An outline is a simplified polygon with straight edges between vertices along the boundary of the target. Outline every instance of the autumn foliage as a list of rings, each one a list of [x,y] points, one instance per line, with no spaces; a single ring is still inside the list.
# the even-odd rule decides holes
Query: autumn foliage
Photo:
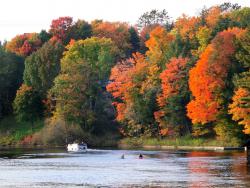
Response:
[[[59,17],[58,19],[52,20],[52,22],[50,28],[50,32],[53,36],[53,39],[51,40],[57,40],[62,41],[66,40],[70,31],[73,21],[72,17]]]
[[[150,36],[149,40],[146,41],[145,44],[148,49],[146,53],[146,58],[148,61],[147,68],[148,66],[148,73],[147,77],[143,80],[142,84],[141,93],[145,93],[151,90],[155,87],[160,83],[159,75],[164,68],[166,63],[169,59],[169,58],[166,54],[170,47],[171,42],[173,41],[175,37],[171,34],[166,31],[166,29],[161,26],[157,26],[150,32]]]
[[[178,95],[181,89],[182,89],[180,81],[184,79],[186,76],[185,69],[187,65],[188,59],[186,58],[172,58],[168,64],[166,64],[166,70],[163,71],[160,75],[161,81],[162,93],[157,99],[159,106],[164,106],[166,103],[166,99],[172,96],[177,95]]]
[[[93,31],[93,35],[97,37],[103,38],[103,37],[112,39],[112,40],[116,45],[120,51],[122,57],[123,56],[131,49],[131,45],[129,42],[130,36],[129,32],[129,28],[128,24],[119,22],[101,22],[99,23],[94,24]]]
[[[202,54],[195,67],[190,70],[190,75],[189,86],[194,98],[191,102],[187,105],[188,115],[192,120],[193,123],[200,123],[204,124],[215,120],[221,106],[222,100],[222,93],[224,88],[226,87],[225,82],[231,63],[230,59],[235,51],[234,40],[236,35],[240,35],[243,31],[239,29],[235,28],[220,33],[215,37]]]
[[[150,59],[152,63],[160,63],[157,61],[165,61],[164,56],[171,42],[172,41],[174,40],[174,36],[170,34],[161,26],[157,26],[150,32],[150,36],[149,40],[147,40],[145,44],[148,49],[148,50],[146,53],[146,54]]]
[[[110,79],[111,81],[106,87],[108,92],[110,92],[117,101],[113,103],[115,106],[117,110],[117,120],[120,121],[125,121],[126,107],[132,104],[132,93],[134,88],[139,86],[135,79],[133,78],[136,76],[140,77],[140,73],[142,76],[144,72],[145,73],[147,65],[145,62],[145,58],[142,54],[138,53],[134,54],[133,53],[133,57],[129,59],[120,62],[115,66],[112,68],[111,73]],[[123,101],[121,102],[116,102],[118,101]]]
[[[213,6],[215,7],[211,7],[208,12],[206,16],[206,22],[209,27],[215,27],[216,23],[217,23],[222,12],[220,8],[217,6]]]
[[[70,126],[77,126],[80,133],[79,137],[91,136],[112,135],[119,137],[118,133],[128,137],[153,137],[159,139],[163,137],[174,138],[185,136],[215,138],[226,143],[233,140],[238,144],[240,140],[249,136],[242,133],[250,134],[250,113],[249,109],[250,93],[250,21],[250,7],[241,8],[238,4],[224,3],[208,8],[204,7],[198,15],[194,16],[182,15],[175,20],[171,19],[166,11],[153,10],[142,15],[135,26],[125,22],[114,22],[99,20],[89,22],[80,19],[74,22],[72,17],[65,16],[52,20],[49,30],[43,30],[38,33],[26,33],[18,35],[9,41],[0,45],[0,120],[12,114],[19,120],[34,122],[40,119],[49,119],[52,123],[48,123],[49,127],[43,129],[44,135],[48,132],[58,133],[56,126],[49,126],[60,123],[62,132],[57,136],[63,138],[60,143],[70,136]],[[30,142],[36,137],[29,135],[23,139],[23,144]]]
[[[157,96],[157,101],[160,110],[155,112],[154,113],[155,120],[159,123],[160,130],[160,134],[164,136],[165,135],[171,131],[170,127],[174,127],[173,123],[171,121],[167,121],[165,117],[168,116],[173,116],[177,113],[172,109],[171,109],[170,105],[171,98],[177,97],[182,95],[182,92],[185,92],[186,81],[187,71],[186,73],[187,67],[187,63],[189,59],[187,58],[172,58],[169,63],[166,64],[166,68],[160,75],[162,92]],[[176,100],[175,105],[176,106],[180,105]],[[179,111],[181,111],[180,108]]]
[[[250,96],[250,92],[246,89],[242,88],[239,88],[236,92],[235,90],[235,94],[232,99],[233,101],[233,103],[229,105],[229,113],[233,115],[232,119],[239,122],[240,125],[244,125],[245,131],[244,129],[245,134],[250,134],[250,105],[249,101],[243,99]]]
[[[191,39],[195,37],[196,31],[199,26],[200,20],[200,18],[198,17],[189,17],[184,14],[182,17],[178,18],[176,22],[175,27],[180,33],[182,37],[189,37]]]
[[[11,41],[7,43],[6,48],[8,50],[12,52],[17,54],[18,55],[25,57],[29,55],[34,51],[36,51],[40,46],[41,48],[42,43],[41,39],[40,39],[38,34],[36,33],[24,33],[26,34],[18,35],[11,40]]]

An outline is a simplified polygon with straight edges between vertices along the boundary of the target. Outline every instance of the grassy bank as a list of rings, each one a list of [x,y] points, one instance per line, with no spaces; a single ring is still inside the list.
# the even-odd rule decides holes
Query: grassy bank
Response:
[[[28,122],[17,122],[13,116],[8,116],[10,117],[6,117],[0,121],[0,145],[3,146],[7,146],[11,145],[13,146],[19,143],[24,137],[32,134],[35,132],[39,131],[43,126],[43,121],[38,121],[34,123],[33,127],[32,128],[32,124]]]
[[[128,138],[120,139],[119,134],[109,133],[98,136],[93,135],[82,132],[81,134],[80,131],[78,137],[86,141],[90,146],[95,147],[110,147],[123,146],[131,148],[140,148],[144,146],[186,146],[201,147],[205,146],[226,147],[237,147],[241,144],[237,141],[239,140],[232,139],[225,141],[213,139],[199,138],[194,138],[190,136],[182,137],[174,139],[166,138],[162,139],[141,137],[137,138]],[[35,122],[33,128],[30,122],[17,122],[13,116],[10,116],[5,118],[0,121],[0,146],[18,146],[25,137],[34,133],[38,133],[44,126],[44,122],[43,120]],[[64,137],[60,143],[58,140],[65,136],[63,127],[55,127],[54,131],[50,126],[45,126],[45,129],[43,129],[44,134],[40,134],[39,140],[44,140],[44,137],[49,137],[51,141],[38,143],[37,144],[43,147],[50,146],[60,146],[65,145],[64,141]]]
[[[10,146],[13,147],[40,147],[44,148],[51,147],[58,147],[65,146],[65,134],[66,136],[65,129],[66,129],[63,125],[57,126],[51,126],[48,124],[44,125],[46,121],[42,120],[35,122],[32,128],[31,122],[17,122],[13,116],[8,116],[10,117],[6,117],[0,121],[0,147]],[[79,129],[74,130],[74,127],[70,127],[72,132],[77,132],[76,135],[80,140],[84,140],[91,147],[116,147],[120,137],[118,134],[112,133],[107,133],[99,136],[86,133]],[[32,135],[32,140],[28,140],[28,143],[24,141]]]
[[[121,140],[120,141],[119,145],[122,147],[136,148],[140,148],[144,146],[191,146],[195,147],[204,146],[226,147],[236,147],[240,146],[240,143],[234,140],[228,141],[223,141],[214,139],[198,138],[194,138],[190,136],[185,136],[187,137],[182,137],[173,139],[167,138],[160,139],[152,138],[142,138],[144,137],[138,138],[125,138]]]

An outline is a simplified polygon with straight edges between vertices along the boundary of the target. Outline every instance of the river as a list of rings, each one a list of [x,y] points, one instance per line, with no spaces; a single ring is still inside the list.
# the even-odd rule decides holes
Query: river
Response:
[[[13,149],[11,150],[0,150],[0,188],[17,188],[21,187],[42,188],[46,188],[50,187],[57,188],[75,187],[98,188],[127,188],[134,187],[138,188],[143,187],[149,188],[168,187],[190,187],[194,188],[203,187],[250,187],[250,168],[247,164],[246,159],[246,152],[242,152],[188,151],[156,151],[134,150],[106,150],[90,149],[87,153],[77,154],[68,153],[63,150],[22,150]],[[145,158],[142,159],[137,158],[141,152]],[[121,159],[121,154],[125,154],[125,159]]]

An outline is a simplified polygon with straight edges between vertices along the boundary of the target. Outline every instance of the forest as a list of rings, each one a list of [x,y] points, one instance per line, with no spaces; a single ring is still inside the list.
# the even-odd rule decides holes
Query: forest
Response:
[[[152,138],[157,140],[186,138],[195,139],[200,138],[232,145],[241,145],[249,138],[250,130],[250,7],[242,7],[238,4],[224,3],[223,4],[201,9],[197,16],[182,15],[173,20],[166,10],[150,10],[139,17],[136,26],[123,22],[112,22],[94,19],[91,23],[81,19],[74,21],[72,17],[60,17],[52,21],[48,31],[42,30],[38,33],[29,33],[19,34],[9,41],[4,41],[0,45],[0,145],[21,144],[46,145],[62,145],[77,139],[82,139],[93,145],[100,145],[105,142],[109,145],[122,139],[131,139]]]

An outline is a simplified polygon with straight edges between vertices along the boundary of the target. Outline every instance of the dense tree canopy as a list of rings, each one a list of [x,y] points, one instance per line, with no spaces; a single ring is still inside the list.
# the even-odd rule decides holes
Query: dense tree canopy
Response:
[[[247,134],[250,134],[250,58],[250,31],[248,30],[245,35],[238,40],[239,46],[240,47],[238,53],[236,54],[236,58],[242,63],[243,69],[243,71],[235,76],[235,85],[237,89],[236,90],[234,95],[232,99],[233,103],[229,105],[229,113],[233,115],[232,119],[236,121],[239,121],[239,124],[244,125],[245,130],[243,131]]]
[[[186,111],[185,106],[188,102],[189,94],[187,82],[188,78],[188,58],[172,58],[169,63],[166,64],[166,69],[160,75],[162,92],[157,97],[157,101],[160,110],[155,112],[154,115],[156,120],[159,124],[160,130],[161,135],[174,134],[178,134],[180,135],[190,131],[189,122],[186,116]]]
[[[24,33],[26,34],[18,35],[11,40],[11,41],[7,43],[6,48],[9,51],[17,54],[18,55],[25,57],[29,55],[34,51],[36,51],[40,46],[41,48],[42,43],[41,38],[40,40],[39,34],[35,33]]]
[[[83,20],[79,20],[81,19],[78,20],[73,24],[71,28],[70,39],[78,40],[81,39],[85,39],[92,36],[92,26],[87,22]]]
[[[72,17],[65,16],[52,20],[49,31],[43,30],[37,33],[27,33],[18,35],[11,40],[0,46],[0,119],[4,118],[10,115],[15,115],[18,120],[34,122],[40,118],[47,120],[51,126],[43,131],[54,130],[60,124],[64,134],[68,134],[66,129],[75,127],[85,133],[92,135],[99,135],[107,133],[111,130],[120,131],[121,135],[131,137],[153,137],[159,139],[163,137],[175,138],[188,135],[192,136],[209,137],[209,139],[221,139],[224,143],[234,139],[238,143],[250,133],[250,36],[249,28],[250,7],[241,7],[237,4],[225,3],[202,9],[199,15],[194,16],[182,15],[172,22],[165,9],[146,12],[140,17],[136,26],[123,22],[114,22],[99,20],[89,22],[80,19],[75,22]]]
[[[95,24],[93,28],[93,34],[94,36],[102,38],[102,37],[109,38],[112,40],[117,47],[119,51],[119,56],[123,58],[125,58],[130,52],[132,48],[130,41],[130,35],[129,28],[128,24],[119,22],[101,22]]]

